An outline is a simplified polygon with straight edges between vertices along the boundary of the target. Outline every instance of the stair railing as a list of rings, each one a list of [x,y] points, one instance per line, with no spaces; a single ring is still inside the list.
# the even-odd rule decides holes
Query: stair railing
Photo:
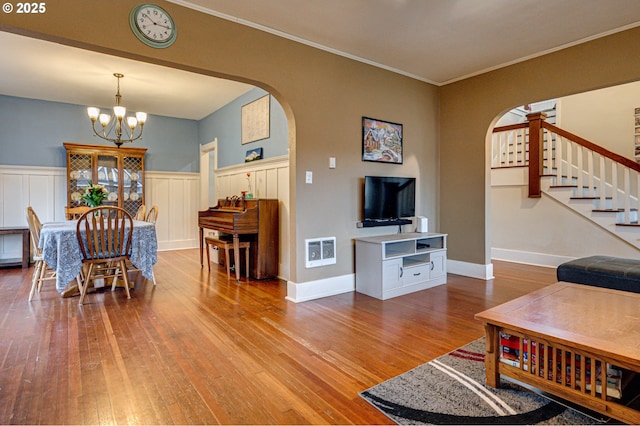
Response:
[[[546,114],[541,112],[526,115],[529,122],[513,125],[494,128],[492,159],[492,167],[529,166],[528,176],[529,198],[539,198],[541,194],[541,177],[553,175],[557,186],[576,186],[576,198],[591,198],[597,201],[596,210],[613,210],[623,212],[623,224],[631,224],[631,209],[637,209],[640,196],[640,164],[545,121]]]

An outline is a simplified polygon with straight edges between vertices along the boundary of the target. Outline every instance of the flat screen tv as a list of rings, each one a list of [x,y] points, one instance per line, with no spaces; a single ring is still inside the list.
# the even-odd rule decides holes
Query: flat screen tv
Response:
[[[416,179],[407,177],[369,176],[365,176],[364,183],[364,221],[393,220],[415,216],[415,195]]]

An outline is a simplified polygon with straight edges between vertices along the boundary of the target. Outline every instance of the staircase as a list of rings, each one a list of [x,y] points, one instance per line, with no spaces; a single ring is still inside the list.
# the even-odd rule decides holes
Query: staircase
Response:
[[[492,152],[492,168],[517,167],[528,167],[529,198],[538,198],[544,193],[634,247],[640,250],[640,225],[638,221],[638,211],[640,195],[640,165],[634,161],[614,153],[589,141],[545,121],[546,113],[536,113],[527,115],[528,122],[520,124],[494,128]]]

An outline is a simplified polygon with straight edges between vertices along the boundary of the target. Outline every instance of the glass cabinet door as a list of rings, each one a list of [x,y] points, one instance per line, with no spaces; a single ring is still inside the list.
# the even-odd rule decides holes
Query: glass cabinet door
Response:
[[[123,197],[125,210],[133,216],[135,215],[141,205],[144,204],[143,191],[143,166],[141,157],[129,157],[125,156],[123,159],[123,185],[124,193]]]
[[[68,182],[69,206],[74,207],[85,205],[82,199],[85,190],[89,185],[89,183],[92,179],[92,156],[88,154],[71,153],[69,156],[69,162],[68,173],[69,171]]]
[[[96,183],[102,185],[107,189],[108,193],[107,197],[101,204],[117,206],[119,197],[120,195],[118,189],[119,178],[118,157],[107,155],[97,155],[97,179]]]

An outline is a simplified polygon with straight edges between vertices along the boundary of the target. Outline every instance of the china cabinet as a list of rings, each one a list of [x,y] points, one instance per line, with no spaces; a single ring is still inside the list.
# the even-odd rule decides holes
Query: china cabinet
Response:
[[[123,208],[134,217],[140,205],[145,204],[144,195],[144,156],[147,148],[119,148],[106,146],[77,144],[65,142],[64,146],[67,154],[67,206],[72,207],[87,205],[81,198],[86,188],[92,183],[102,184],[109,193],[103,202],[104,205],[114,205]]]

